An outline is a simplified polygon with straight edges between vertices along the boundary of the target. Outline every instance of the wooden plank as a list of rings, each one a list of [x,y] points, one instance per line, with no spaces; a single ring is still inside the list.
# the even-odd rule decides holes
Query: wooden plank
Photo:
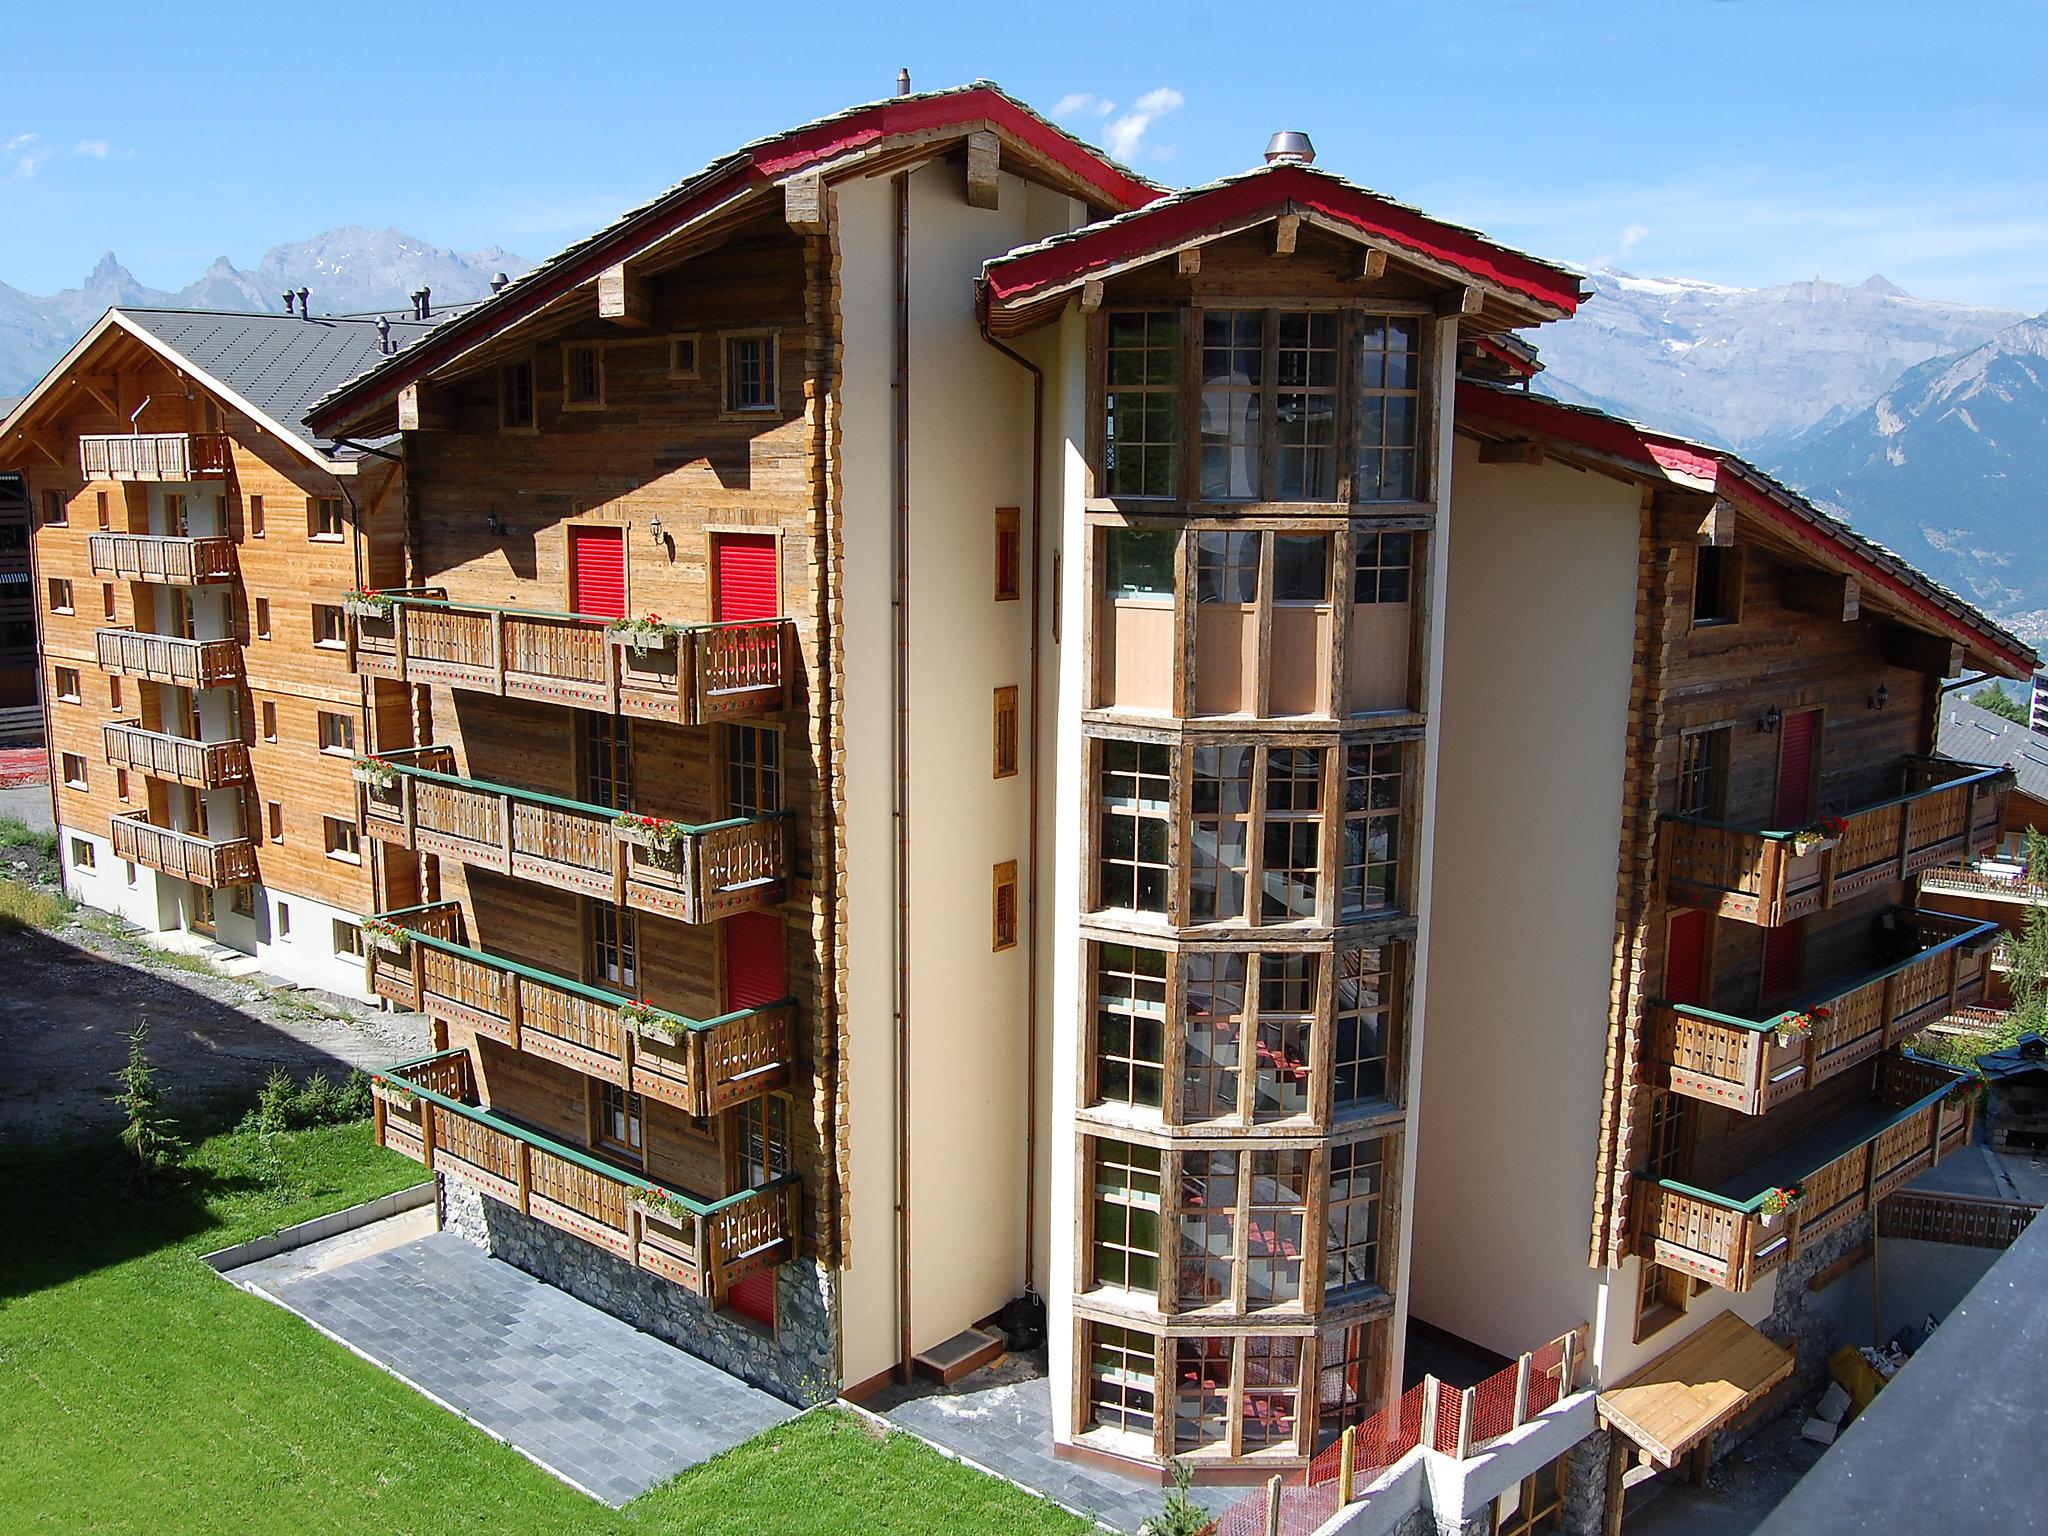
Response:
[[[993,210],[998,207],[1000,179],[1000,143],[995,133],[983,130],[971,133],[966,138],[966,201],[971,207]]]
[[[1690,1450],[1789,1375],[1795,1362],[1794,1352],[1769,1340],[1733,1312],[1724,1312],[1669,1351],[1597,1398],[1602,1421],[1626,1434],[1660,1465],[1671,1469]]]
[[[815,173],[793,177],[783,183],[785,219],[791,230],[801,234],[824,234],[826,227],[826,196],[823,178]]]
[[[644,275],[636,274],[624,262],[601,271],[597,281],[597,312],[600,319],[623,327],[638,328],[647,326],[651,322],[653,311],[652,285]]]

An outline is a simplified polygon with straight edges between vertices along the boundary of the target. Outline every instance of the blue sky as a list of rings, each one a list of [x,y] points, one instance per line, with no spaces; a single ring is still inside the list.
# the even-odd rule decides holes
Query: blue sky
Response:
[[[2048,109],[2040,89],[2048,10],[2042,0],[1982,0],[1956,7],[1877,0],[1355,0],[1349,5],[794,5],[456,5],[360,3],[338,8],[74,3],[16,10],[0,104],[0,280],[36,294],[75,284],[110,247],[146,283],[178,287],[220,253],[248,268],[267,246],[340,224],[392,225],[439,244],[546,255],[741,141],[890,90],[899,63],[925,88],[989,76],[1165,181],[1185,184],[1252,164],[1273,128],[1306,128],[1326,167],[1557,260],[1751,285],[1816,276],[1854,282],[1878,271],[1922,296],[2048,309]]]

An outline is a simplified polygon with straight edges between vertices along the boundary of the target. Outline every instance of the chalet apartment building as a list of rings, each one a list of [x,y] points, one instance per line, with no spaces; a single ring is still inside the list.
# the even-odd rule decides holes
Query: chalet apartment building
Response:
[[[32,598],[29,565],[30,513],[25,484],[18,474],[0,473],[0,747],[41,740],[37,682],[36,609]]]
[[[306,428],[322,443],[399,440],[405,492],[361,520],[373,592],[349,601],[343,658],[365,685],[360,844],[388,907],[367,928],[375,991],[433,1017],[438,1051],[386,1074],[378,1134],[440,1174],[444,1225],[796,1400],[978,1358],[978,1328],[1027,1290],[1047,1298],[1054,1432],[1061,1449],[1152,1475],[1178,1455],[1215,1477],[1285,1470],[1400,1395],[1411,1318],[1509,1355],[1579,1326],[1603,1387],[1711,1329],[1799,1334],[1790,1286],[1893,1185],[1965,1133],[1950,1076],[1897,1049],[1926,1018],[1980,984],[1980,926],[1913,910],[1911,876],[1995,828],[2005,777],[1930,762],[1937,682],[1963,662],[2023,676],[2032,654],[1904,566],[1729,457],[1530,395],[1527,329],[1570,317],[1575,277],[1330,175],[1288,134],[1254,171],[1175,194],[1145,182],[987,84],[861,106],[739,149],[313,403]],[[1716,1426],[1665,1436],[1612,1420],[1667,1462]]]
[[[368,743],[374,710],[406,707],[402,689],[359,681],[348,664],[345,595],[401,571],[402,471],[395,455],[313,438],[300,421],[309,401],[374,363],[391,341],[429,328],[426,322],[300,316],[293,315],[111,309],[0,424],[0,463],[23,478],[34,532],[24,546],[24,611],[40,632],[44,727],[66,889],[78,900],[125,917],[151,935],[190,933],[253,957],[265,972],[298,984],[366,997],[359,922],[385,904],[356,826],[351,764]]]

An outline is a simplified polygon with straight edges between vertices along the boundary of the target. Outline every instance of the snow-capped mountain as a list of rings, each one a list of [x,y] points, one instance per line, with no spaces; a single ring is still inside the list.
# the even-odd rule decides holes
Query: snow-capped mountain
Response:
[[[2022,318],[2020,313],[1915,298],[1877,275],[1853,287],[1818,280],[1754,289],[1600,269],[1587,274],[1592,294],[1571,321],[1546,327],[1535,337],[1548,368],[1537,388],[1768,459],[1802,433],[1847,417],[1867,406],[1915,364],[1968,350]]]
[[[134,278],[109,251],[81,286],[38,298],[0,283],[0,395],[26,391],[109,306],[120,304],[216,309],[280,309],[285,288],[309,288],[315,314],[406,308],[410,292],[425,285],[438,303],[458,303],[484,296],[496,271],[518,276],[533,264],[497,247],[465,253],[433,245],[399,231],[343,227],[268,250],[252,272],[238,269],[225,257],[217,258],[195,281],[176,291],[151,289]]]
[[[1799,442],[1774,468],[1775,473],[2032,639],[2048,636],[2048,541],[2041,536],[2048,516],[2048,315],[2011,325],[1977,348],[1912,367],[1869,406]]]

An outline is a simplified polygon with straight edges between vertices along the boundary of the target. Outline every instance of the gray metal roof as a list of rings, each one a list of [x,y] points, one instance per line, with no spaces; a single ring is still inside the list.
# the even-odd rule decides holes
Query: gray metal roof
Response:
[[[2034,799],[2048,802],[2048,738],[2030,729],[2028,725],[2012,721],[1972,703],[1958,689],[1943,699],[1936,748],[1939,755],[1961,761],[2014,768],[2017,789]]]
[[[389,357],[380,348],[375,315],[301,318],[284,314],[148,308],[120,306],[118,313],[280,426],[324,452],[335,453],[335,444],[313,437],[303,422],[312,401]],[[422,322],[405,313],[386,316],[394,349],[422,336],[458,310],[450,309]]]

